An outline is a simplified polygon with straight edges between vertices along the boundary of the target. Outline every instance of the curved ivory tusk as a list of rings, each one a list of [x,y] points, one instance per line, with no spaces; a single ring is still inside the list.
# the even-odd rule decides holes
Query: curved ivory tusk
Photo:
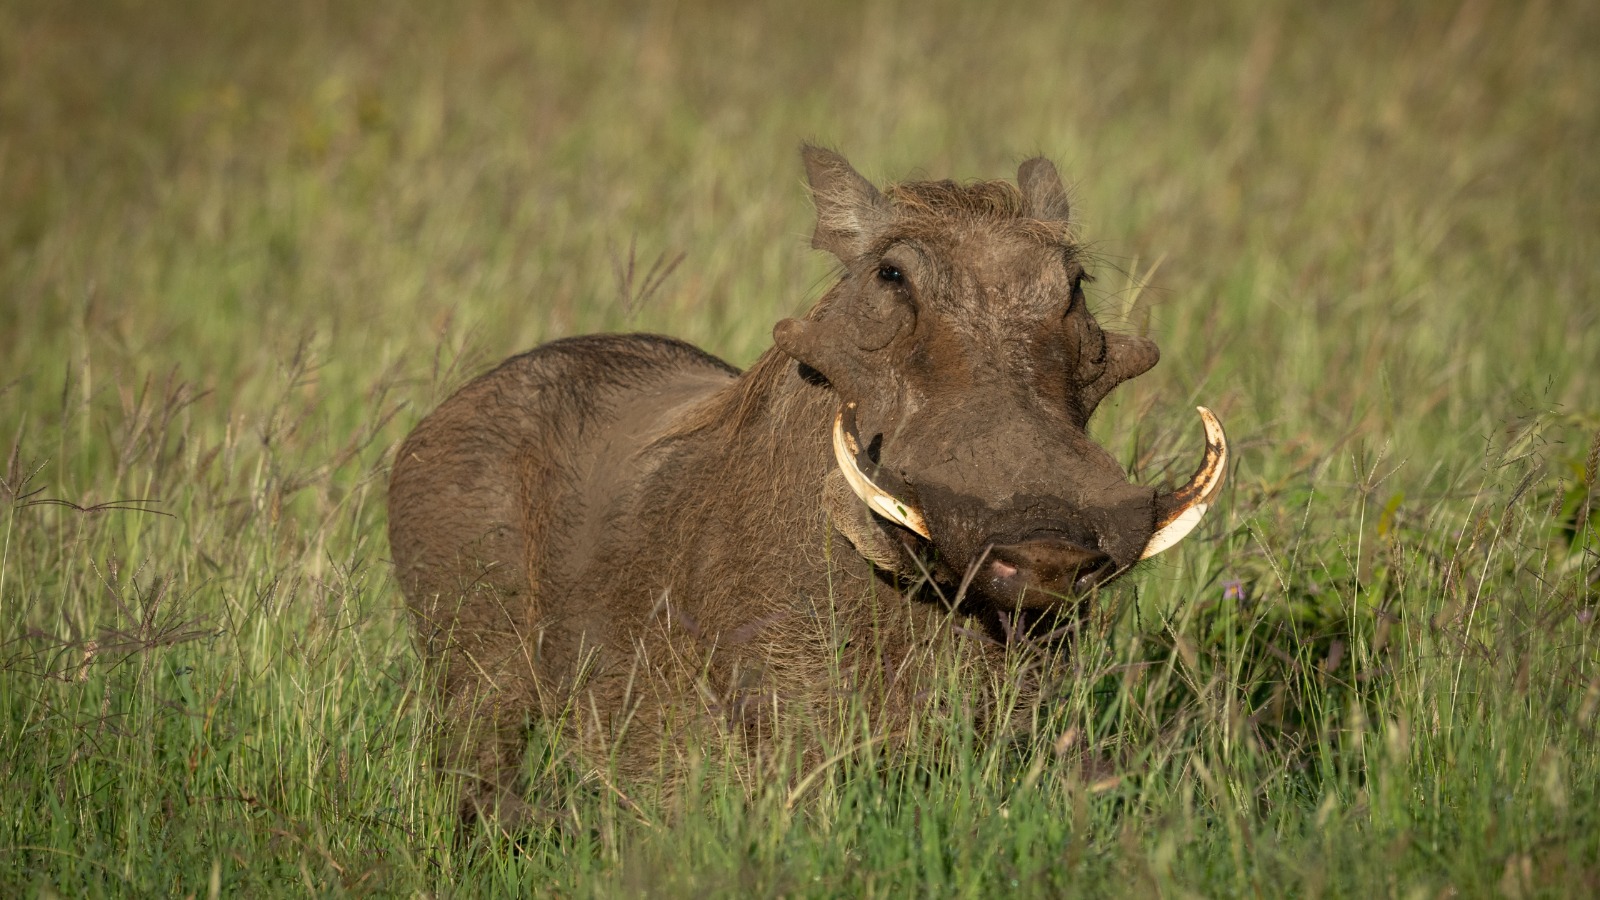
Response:
[[[836,419],[833,432],[833,447],[838,465],[851,490],[876,513],[897,523],[926,539],[931,539],[926,523],[919,511],[878,487],[862,470],[859,459],[863,455],[854,429],[854,403],[844,405]],[[850,415],[850,427],[846,428],[845,419],[847,411]]]
[[[1169,495],[1171,506],[1158,522],[1156,531],[1149,540],[1140,558],[1149,558],[1180,542],[1196,527],[1208,509],[1224,479],[1228,457],[1226,438],[1221,424],[1212,412],[1204,407],[1197,407],[1205,429],[1206,447],[1202,463],[1189,482]]]

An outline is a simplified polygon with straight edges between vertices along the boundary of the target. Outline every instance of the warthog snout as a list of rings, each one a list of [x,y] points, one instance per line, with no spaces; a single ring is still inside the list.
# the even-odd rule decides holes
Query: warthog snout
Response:
[[[1061,597],[1085,594],[1115,573],[1116,565],[1108,554],[1061,537],[1049,536],[1014,543],[990,546],[980,573],[973,585],[992,598],[997,605],[1027,608],[1054,605]]]

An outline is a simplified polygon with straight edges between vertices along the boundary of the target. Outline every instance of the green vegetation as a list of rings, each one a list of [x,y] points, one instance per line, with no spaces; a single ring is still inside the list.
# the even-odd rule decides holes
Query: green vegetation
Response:
[[[489,894],[728,896],[1277,895],[1591,895],[1600,891],[1600,538],[1600,162],[1600,6],[1592,3],[1155,4],[1133,12],[1043,2],[999,8],[948,0],[802,4],[272,3],[7,0],[0,21],[0,895]],[[548,824],[513,840],[460,833],[427,762],[431,720],[384,541],[385,453],[428,408],[489,362],[549,338],[608,328],[670,331],[744,364],[768,345],[771,325],[821,294],[829,262],[806,247],[810,221],[796,150],[804,137],[841,148],[869,176],[1009,177],[1020,158],[1043,151],[1075,181],[1080,221],[1100,260],[1093,298],[1107,324],[1156,336],[1164,363],[1111,397],[1096,432],[1146,480],[1181,478],[1194,458],[1196,401],[1217,409],[1240,451],[1228,494],[1199,535],[1114,590],[1064,671],[1031,741],[975,743],[958,701],[901,755],[836,734],[837,758],[796,793],[793,778],[746,790],[712,768],[668,803],[582,771],[556,741],[532,744]]]

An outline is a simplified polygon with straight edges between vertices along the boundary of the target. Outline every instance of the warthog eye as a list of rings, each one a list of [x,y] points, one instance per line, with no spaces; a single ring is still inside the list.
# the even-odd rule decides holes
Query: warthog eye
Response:
[[[891,284],[899,284],[903,282],[903,276],[898,267],[888,264],[882,264],[877,271],[877,276],[881,281]]]
[[[1066,312],[1070,314],[1083,306],[1084,300],[1083,284],[1087,281],[1094,281],[1093,277],[1082,271],[1073,276],[1068,305]]]

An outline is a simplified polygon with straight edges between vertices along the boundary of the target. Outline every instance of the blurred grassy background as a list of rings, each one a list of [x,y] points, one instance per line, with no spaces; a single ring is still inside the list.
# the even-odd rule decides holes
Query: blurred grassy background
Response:
[[[988,862],[977,880],[938,881],[962,870],[960,855],[880,869],[827,855],[841,840],[889,858],[891,837],[771,824],[741,858],[716,855],[757,813],[735,812],[628,862],[650,823],[601,828],[577,845],[458,853],[423,763],[414,669],[381,534],[385,452],[417,418],[471,373],[541,340],[594,330],[664,330],[744,365],[765,348],[775,320],[806,308],[828,284],[829,262],[806,248],[811,218],[795,151],[803,138],[840,148],[869,177],[1009,177],[1023,157],[1048,154],[1073,182],[1080,224],[1100,259],[1093,300],[1106,323],[1156,337],[1164,363],[1114,396],[1095,428],[1149,479],[1190,465],[1193,401],[1216,407],[1242,450],[1229,501],[1205,540],[1136,580],[1139,620],[1106,624],[1124,663],[1159,645],[1165,665],[1192,668],[1192,694],[1164,706],[1180,739],[1137,797],[1066,792],[1034,801],[1042,822],[1068,808],[1079,857],[1034,856],[1032,873],[1127,889],[1133,871],[1175,890],[1302,889],[1562,891],[1598,877],[1593,814],[1571,797],[1594,797],[1592,586],[1593,436],[1600,421],[1600,163],[1600,8],[1586,3],[1141,4],[903,2],[833,3],[277,3],[9,0],[0,6],[0,437],[6,506],[0,573],[0,791],[21,799],[0,818],[0,881],[30,891],[176,893],[295,884],[313,892],[428,889],[481,878],[576,893],[623,889],[682,853],[719,885],[775,892],[893,891],[924,883],[981,893],[1014,880]],[[1295,659],[1321,723],[1292,756],[1252,746],[1273,811],[1183,793],[1235,758],[1227,719],[1184,718],[1220,683],[1253,715],[1270,704],[1272,651]],[[1305,671],[1372,668],[1397,605],[1413,681],[1357,702]],[[1418,744],[1389,762],[1304,769],[1306,747],[1371,732],[1376,745],[1402,720]],[[1470,800],[1435,785],[1430,825],[1404,824],[1404,800],[1466,759],[1481,761],[1496,789]],[[1284,655],[1271,608],[1343,630]],[[1461,708],[1473,736],[1526,729],[1524,745],[1449,744]],[[1075,711],[1113,723],[1111,742],[1139,732],[1086,694]],[[1025,819],[1002,766],[982,790]],[[1408,776],[1388,811],[1366,790],[1398,770]],[[682,257],[661,288],[641,300],[644,270]],[[1508,800],[1542,810],[1515,827],[1491,818]],[[960,816],[929,795],[896,806]],[[72,509],[129,500],[145,511]]]

